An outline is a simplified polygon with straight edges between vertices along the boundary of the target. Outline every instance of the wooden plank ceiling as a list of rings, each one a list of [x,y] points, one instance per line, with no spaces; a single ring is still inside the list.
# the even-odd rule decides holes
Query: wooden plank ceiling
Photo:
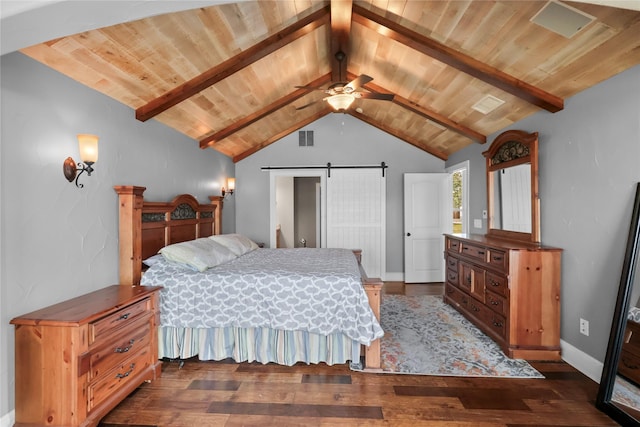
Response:
[[[640,63],[640,12],[584,3],[563,3],[596,18],[569,39],[530,21],[547,3],[543,1],[416,1],[285,0],[231,3],[151,17],[72,35],[23,49],[23,53],[70,77],[131,107],[140,121],[155,119],[200,142],[200,147],[214,149],[238,161],[327,114],[336,112],[322,99],[328,95],[317,88],[327,89],[332,83],[350,81],[363,74],[374,78],[357,91],[365,93],[344,112],[442,159],[472,143],[486,143],[486,136],[543,109],[553,114],[563,109],[565,99],[610,77]],[[488,114],[479,113],[471,107],[488,94],[505,102]],[[394,94],[393,101],[369,99],[371,93]]]

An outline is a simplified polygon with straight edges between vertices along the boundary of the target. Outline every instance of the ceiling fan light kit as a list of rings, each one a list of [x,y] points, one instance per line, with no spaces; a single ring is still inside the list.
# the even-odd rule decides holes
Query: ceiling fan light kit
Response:
[[[332,96],[325,98],[334,110],[339,111],[346,111],[351,105],[355,101],[355,96],[348,94],[337,94]]]

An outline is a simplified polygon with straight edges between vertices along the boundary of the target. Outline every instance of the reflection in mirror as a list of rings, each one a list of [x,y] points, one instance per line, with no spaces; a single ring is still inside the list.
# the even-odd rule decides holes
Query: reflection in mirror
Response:
[[[531,224],[531,165],[527,163],[491,172],[494,175],[493,182],[494,205],[490,207],[493,213],[493,227],[497,229],[527,233],[531,233],[532,229]]]
[[[640,275],[636,279],[640,239],[640,182],[636,187],[636,193],[629,232],[614,316],[598,394],[596,401],[597,407],[623,425],[638,425],[640,419]]]
[[[488,150],[482,154],[486,157],[487,187],[488,227],[487,236],[491,237],[523,241],[536,244],[540,243],[539,203],[538,188],[538,132],[529,133],[518,130],[508,130],[497,136]]]

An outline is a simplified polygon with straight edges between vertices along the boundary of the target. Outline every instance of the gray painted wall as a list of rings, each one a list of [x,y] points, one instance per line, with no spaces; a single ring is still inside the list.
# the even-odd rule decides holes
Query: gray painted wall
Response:
[[[541,205],[541,237],[543,244],[563,248],[561,305],[562,311],[562,339],[598,360],[603,361],[608,339],[621,271],[636,184],[640,179],[640,65],[566,100],[564,111],[553,114],[541,111],[509,128],[540,132],[539,178]],[[489,136],[487,147],[474,145],[451,156],[447,165],[469,159],[472,163],[470,180],[471,194],[471,216],[477,218],[486,207],[486,183],[482,153],[499,133]],[[587,319],[590,323],[590,336],[580,335],[579,330],[579,318]]]
[[[220,195],[220,185],[227,176],[234,176],[234,164],[229,158],[211,150],[200,150],[198,143],[153,120],[143,123],[136,120],[134,111],[49,69],[19,53],[12,53],[0,57],[2,117],[0,153],[1,246],[0,275],[1,350],[0,355],[0,414],[4,415],[14,409],[14,351],[13,328],[9,322],[13,317],[116,283],[118,279],[118,249],[117,198],[113,185],[139,185],[148,187],[144,196],[153,200],[167,200],[188,189],[202,203],[208,202],[207,195]],[[100,136],[98,161],[91,177],[82,176],[83,190],[66,181],[62,173],[62,163],[68,155],[79,161],[76,133],[95,133]],[[224,204],[224,232],[234,232],[234,203],[232,198]]]
[[[269,172],[261,171],[261,167],[272,166],[293,166],[326,165],[329,161],[334,165],[379,165],[384,161],[389,167],[387,171],[387,193],[386,272],[391,273],[400,273],[404,270],[403,261],[403,173],[408,172],[444,172],[444,161],[437,158],[371,126],[351,116],[343,114],[330,114],[308,126],[302,130],[314,130],[314,147],[299,147],[297,131],[236,164],[237,190],[234,194],[236,198],[236,231],[244,234],[259,242],[269,242]],[[361,105],[366,109],[366,101]]]

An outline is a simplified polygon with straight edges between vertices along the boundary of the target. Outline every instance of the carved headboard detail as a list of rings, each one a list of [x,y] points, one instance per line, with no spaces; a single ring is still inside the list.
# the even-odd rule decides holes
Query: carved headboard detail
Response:
[[[221,220],[222,198],[218,196],[209,196],[211,204],[201,204],[192,196],[187,194],[179,195],[169,202],[150,202],[144,201],[143,194],[145,187],[132,186],[114,186],[115,191],[119,194],[119,276],[121,285],[136,285],[140,284],[143,260],[155,254],[163,247],[171,244],[221,233]]]

